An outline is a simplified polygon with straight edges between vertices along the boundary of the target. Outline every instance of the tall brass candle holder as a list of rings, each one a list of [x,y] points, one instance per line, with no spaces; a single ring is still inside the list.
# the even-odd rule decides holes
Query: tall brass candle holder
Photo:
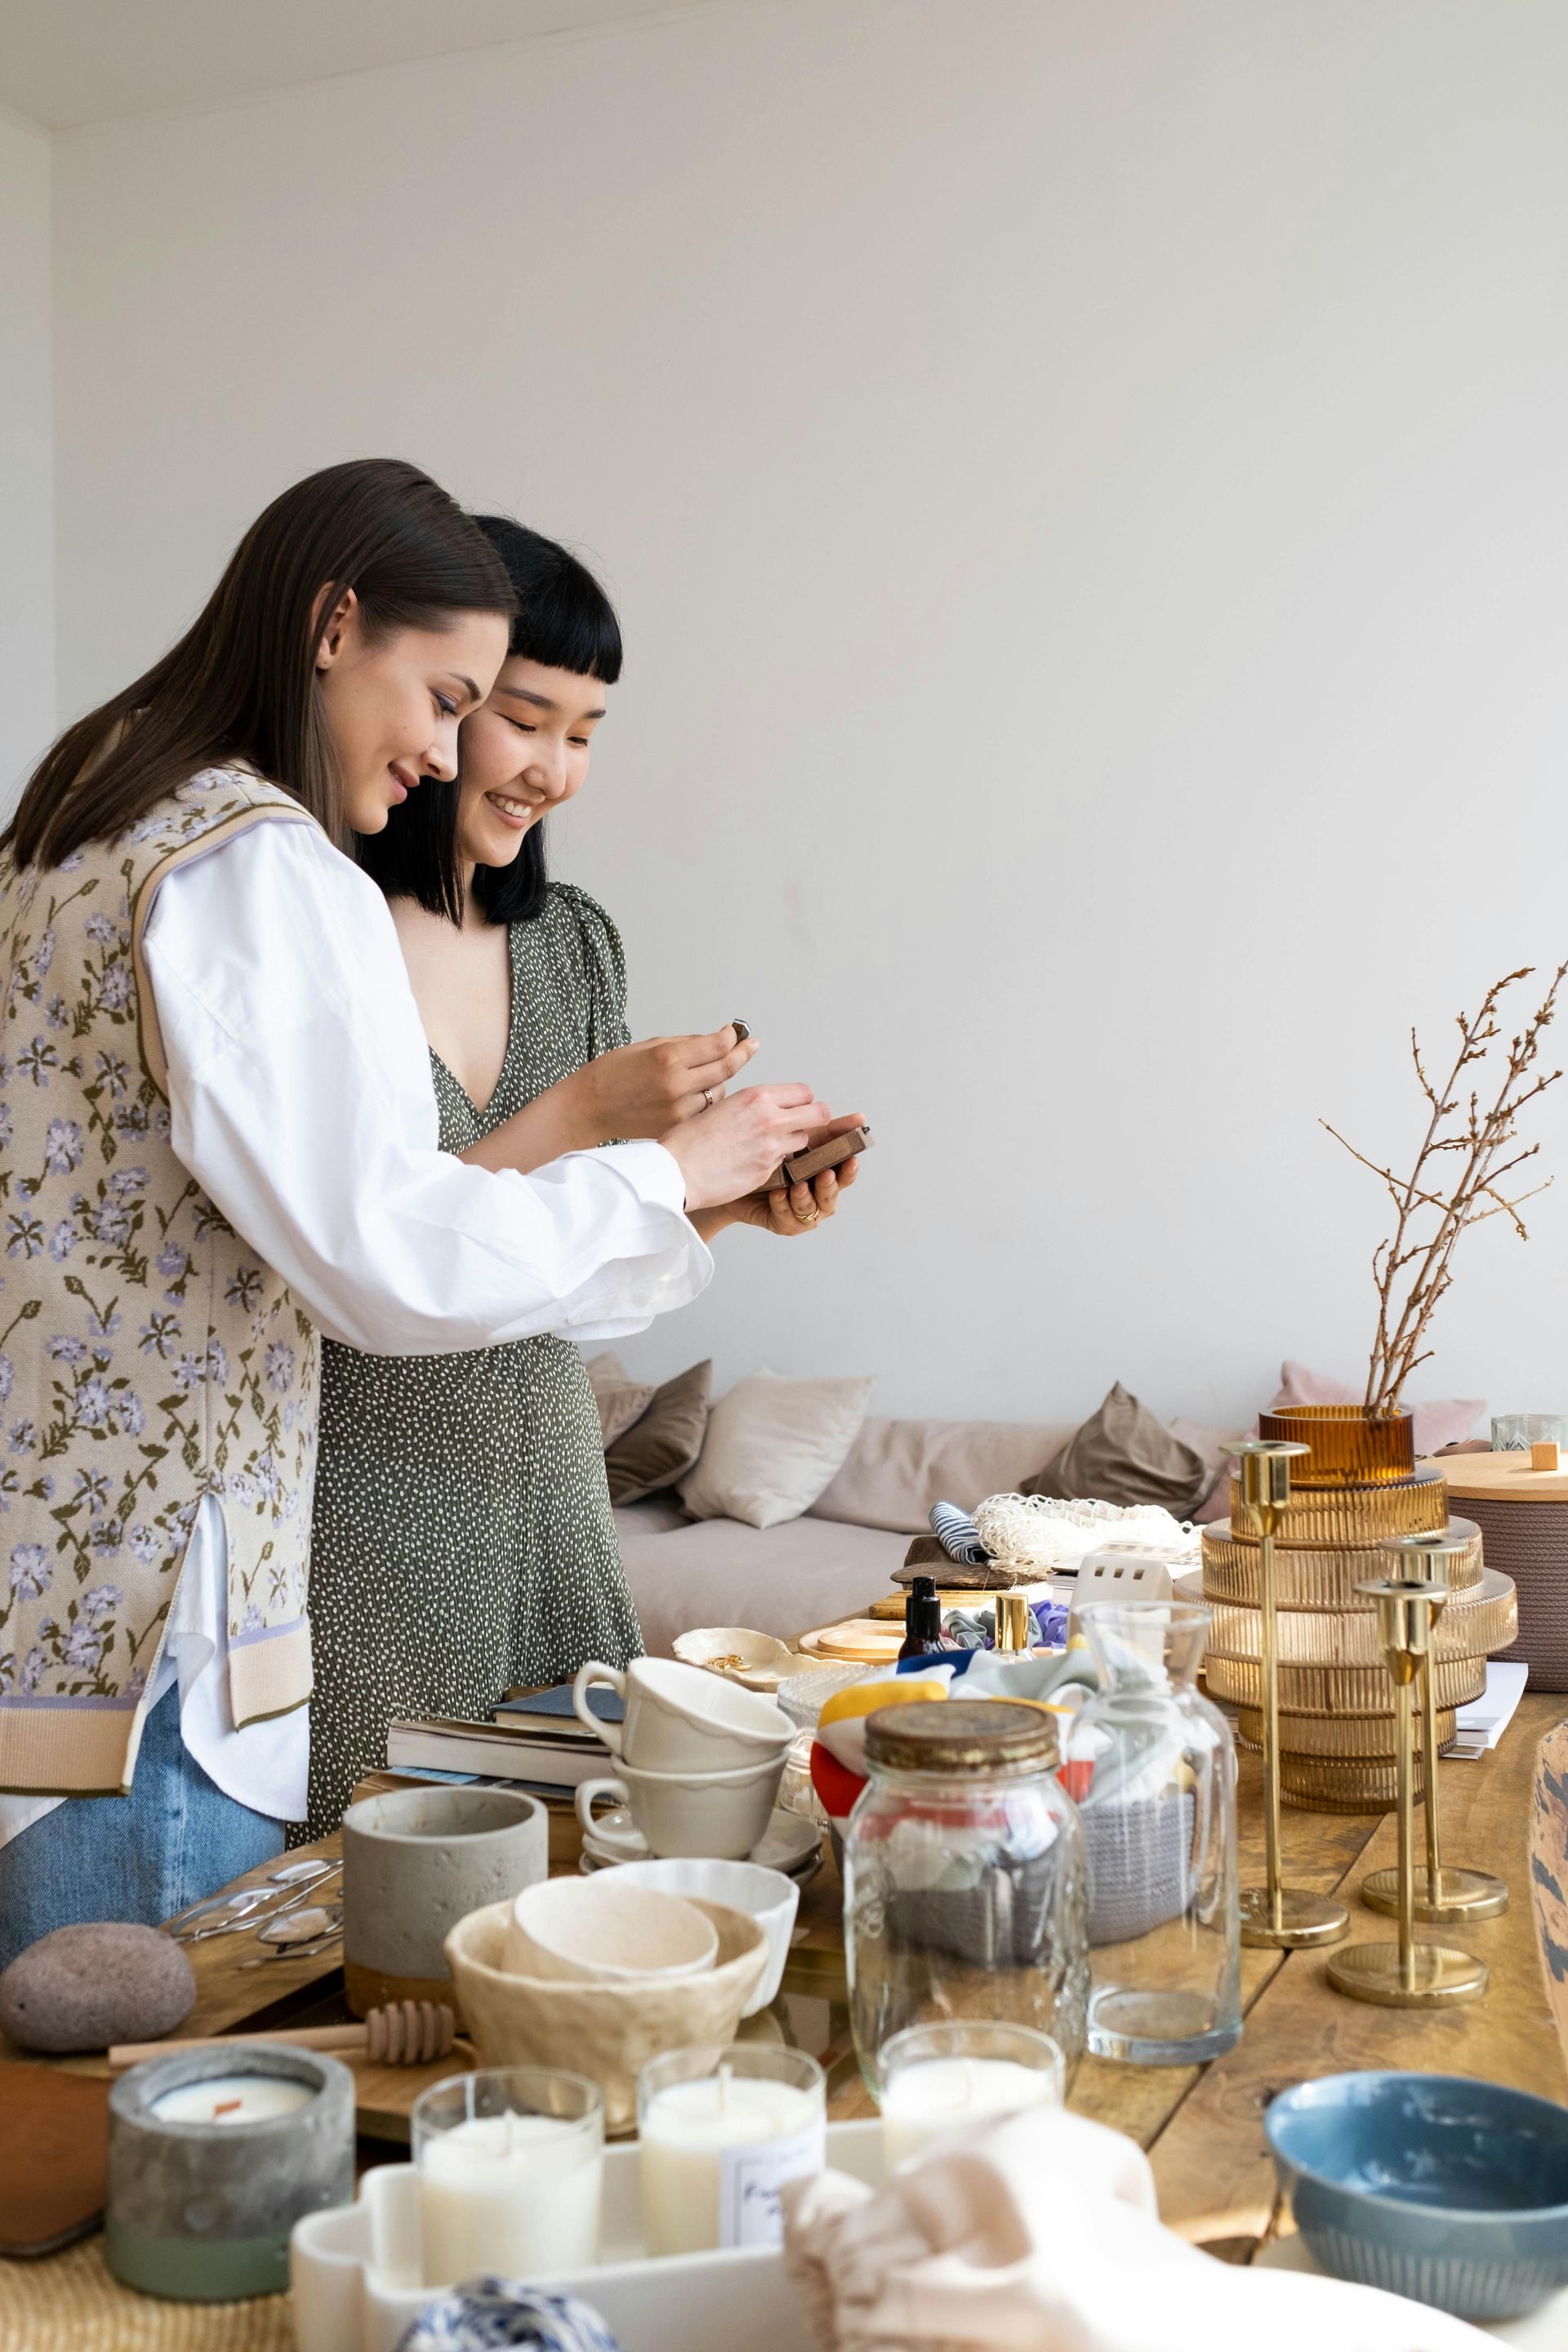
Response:
[[[1426,1924],[1497,1916],[1508,1908],[1509,1888],[1503,1880],[1487,1872],[1444,1864],[1441,1858],[1437,1725],[1432,1652],[1421,1660],[1418,1680],[1422,1715],[1423,1790],[1426,1859],[1425,1874],[1416,1878],[1413,1900],[1414,1917]],[[1468,1538],[1431,1533],[1385,1539],[1378,1548],[1392,1556],[1391,1574],[1399,1579],[1428,1582],[1434,1586],[1433,1623],[1438,1622],[1447,1596],[1450,1561],[1465,1554]],[[1361,1888],[1363,1902],[1380,1914],[1397,1915],[1400,1901],[1398,1871],[1385,1870],[1371,1874]]]
[[[1414,1688],[1423,1660],[1430,1655],[1434,1623],[1447,1592],[1426,1580],[1386,1579],[1358,1584],[1356,1591],[1375,1601],[1380,1645],[1394,1688],[1398,1806],[1397,1942],[1357,1943],[1332,1956],[1327,1967],[1328,1982],[1340,1993],[1373,2004],[1405,2007],[1448,2005],[1481,1997],[1489,1982],[1486,1966],[1460,1950],[1415,1941],[1414,1767]]]
[[[1281,1795],[1279,1727],[1279,1657],[1275,1538],[1290,1491],[1290,1463],[1311,1450],[1304,1443],[1253,1439],[1229,1448],[1239,1459],[1243,1501],[1258,1532],[1261,1621],[1262,1746],[1265,1794],[1266,1885],[1242,1890],[1239,1900],[1241,1941],[1247,1946],[1290,1949],[1334,1942],[1347,1931],[1350,1917],[1343,1904],[1284,1884],[1281,1857]]]

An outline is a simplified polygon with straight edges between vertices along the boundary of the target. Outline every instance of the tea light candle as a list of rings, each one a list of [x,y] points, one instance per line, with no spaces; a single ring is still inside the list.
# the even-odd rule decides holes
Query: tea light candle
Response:
[[[149,2113],[160,2123],[171,2122],[233,2125],[276,2118],[303,2108],[316,2094],[310,2084],[279,2075],[212,2075],[166,2092],[151,2103]]]
[[[426,2139],[419,2155],[419,2201],[424,2282],[430,2286],[447,2285],[488,2271],[522,2279],[550,2272],[592,2266],[598,2259],[603,2168],[602,2140],[585,2136],[579,2123],[546,2116],[510,2113],[471,2118]]]
[[[898,2071],[883,2090],[881,2104],[885,2161],[889,2170],[948,2134],[1035,2105],[1059,2104],[1059,2087],[1050,2073],[1003,2057],[932,2057]]]
[[[783,2236],[777,2189],[786,2181],[823,2168],[826,2159],[826,2102],[822,2071],[803,2053],[740,2044],[730,2052],[671,2053],[676,2062],[717,2063],[711,2070],[678,2080],[669,2057],[651,2063],[639,2081],[640,2166],[645,2239],[649,2254],[670,2254],[735,2246],[776,2244]]]

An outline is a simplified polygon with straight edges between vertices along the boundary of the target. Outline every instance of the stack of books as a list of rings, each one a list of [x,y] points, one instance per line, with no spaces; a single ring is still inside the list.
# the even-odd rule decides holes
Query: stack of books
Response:
[[[581,1840],[574,1815],[574,1791],[584,1781],[612,1770],[615,1760],[605,1742],[584,1727],[574,1713],[570,1683],[542,1691],[510,1694],[498,1705],[491,1724],[438,1718],[393,1720],[388,1728],[386,1770],[367,1776],[354,1790],[355,1800],[417,1782],[516,1788],[544,1801],[551,1813],[551,1862],[574,1860]],[[590,1709],[601,1722],[624,1720],[624,1703],[615,1692],[600,1685],[590,1693]]]

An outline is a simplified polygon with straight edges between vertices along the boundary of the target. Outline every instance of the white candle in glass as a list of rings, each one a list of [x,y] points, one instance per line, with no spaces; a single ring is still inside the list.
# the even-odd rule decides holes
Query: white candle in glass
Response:
[[[598,2258],[603,2170],[603,2144],[576,2120],[510,2112],[469,2119],[430,2136],[420,2148],[418,2163],[423,2275],[426,2285],[447,2285],[488,2271],[521,2278],[593,2265]]]
[[[782,2182],[824,2168],[826,2112],[821,2081],[807,2088],[766,2076],[734,2074],[726,2068],[704,2078],[669,2084],[656,2093],[641,2117],[641,2184],[646,2245],[651,2254],[681,2253],[726,2246],[778,2242],[780,2233],[777,2190]]]
[[[901,2067],[883,2087],[881,2104],[885,2162],[889,2170],[941,2137],[1035,2105],[1059,2104],[1059,2090],[1051,2072],[999,2057],[937,2056]]]
[[[313,2085],[284,2075],[214,2075],[183,2084],[161,2095],[149,2110],[158,2121],[232,2125],[276,2118],[305,2107],[316,2095]]]

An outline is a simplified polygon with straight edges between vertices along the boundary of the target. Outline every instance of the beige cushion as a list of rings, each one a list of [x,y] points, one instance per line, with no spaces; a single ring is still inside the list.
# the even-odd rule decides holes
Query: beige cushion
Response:
[[[870,1378],[785,1379],[763,1370],[741,1381],[712,1408],[700,1460],[679,1486],[680,1501],[699,1519],[730,1518],[760,1529],[800,1516],[815,1501],[842,1465],[863,1420],[874,1381]]]
[[[658,1387],[648,1405],[626,1433],[606,1450],[605,1469],[611,1505],[624,1505],[676,1484],[699,1460],[708,1416],[711,1363],[706,1360]]]
[[[656,1393],[655,1384],[633,1381],[614,1353],[605,1351],[586,1361],[585,1370],[595,1400],[601,1425],[603,1444],[606,1450],[641,1417]]]
[[[978,1421],[896,1420],[868,1418],[842,1467],[812,1507],[812,1517],[854,1526],[880,1528],[909,1534],[927,1531],[931,1505],[946,1498],[969,1510],[991,1494],[1015,1492],[1071,1437],[1075,1424],[1037,1424]]]

